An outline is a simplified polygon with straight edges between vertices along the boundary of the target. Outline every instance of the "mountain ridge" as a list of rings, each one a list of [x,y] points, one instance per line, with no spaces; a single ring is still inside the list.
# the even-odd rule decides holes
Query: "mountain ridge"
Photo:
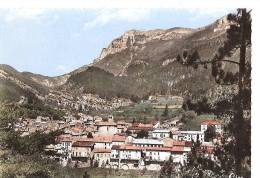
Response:
[[[14,69],[6,66],[0,65],[0,71],[2,71],[0,78],[7,75],[15,76],[28,88],[35,88],[34,94],[39,95],[44,99],[52,91],[58,91],[79,96],[85,93],[93,93],[105,98],[118,97],[129,98],[133,100],[142,99],[153,94],[168,94],[199,98],[208,94],[208,92],[213,93],[212,89],[218,86],[211,74],[211,67],[200,66],[196,69],[190,66],[186,66],[180,63],[176,59],[178,55],[183,56],[184,51],[191,55],[195,50],[199,53],[201,60],[211,60],[226,39],[226,31],[229,27],[229,23],[226,16],[206,26],[196,29],[176,27],[168,29],[158,29],[145,31],[137,30],[129,30],[111,42],[107,47],[103,49],[99,57],[90,64],[83,66],[61,76],[51,77],[46,76],[29,72],[19,72]],[[224,64],[224,68],[233,68],[232,65]],[[231,58],[237,59],[236,53]],[[252,57],[248,54],[248,58]]]

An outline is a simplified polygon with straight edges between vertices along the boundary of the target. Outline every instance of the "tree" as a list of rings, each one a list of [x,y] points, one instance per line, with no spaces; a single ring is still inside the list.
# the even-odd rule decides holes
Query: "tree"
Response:
[[[224,56],[229,56],[233,53],[235,49],[239,49],[240,53],[239,62],[235,63],[239,66],[238,89],[238,94],[235,101],[235,113],[233,119],[231,123],[233,126],[232,132],[235,138],[235,146],[236,148],[234,153],[236,164],[236,174],[241,175],[243,161],[247,156],[251,156],[250,148],[251,143],[249,142],[251,135],[250,131],[252,125],[244,123],[246,122],[243,115],[244,114],[244,110],[249,109],[251,110],[250,103],[248,106],[247,101],[246,92],[248,92],[250,98],[251,90],[251,86],[250,82],[251,78],[250,72],[247,72],[247,69],[251,71],[251,67],[247,68],[246,57],[246,47],[251,44],[251,19],[250,10],[249,12],[245,9],[238,9],[238,14],[230,14],[227,19],[233,23],[228,31],[228,39],[222,48],[219,49],[219,54],[215,57],[219,60],[223,60]],[[245,128],[246,125],[249,128]]]
[[[218,112],[227,114],[231,119],[229,128],[230,133],[234,138],[234,150],[236,151],[229,153],[234,156],[236,165],[236,174],[240,176],[242,173],[242,167],[244,160],[251,156],[251,130],[250,117],[246,119],[244,117],[244,112],[247,111],[251,112],[251,65],[249,61],[246,61],[246,53],[247,47],[251,47],[251,11],[247,11],[247,9],[238,9],[236,14],[229,14],[227,19],[230,23],[230,27],[227,31],[227,39],[222,47],[219,48],[218,53],[214,57],[214,58],[208,61],[200,61],[196,63],[204,65],[207,64],[212,64],[212,74],[215,78],[218,83],[226,85],[225,81],[229,80],[231,74],[226,74],[221,67],[223,63],[229,63],[238,66],[238,77],[235,77],[236,82],[238,85],[238,93],[232,99],[234,104],[230,107]],[[230,56],[239,49],[239,61],[230,60],[225,58]]]
[[[162,178],[173,178],[178,176],[178,172],[177,170],[179,169],[177,169],[180,165],[177,164],[173,162],[173,160],[172,156],[170,156],[168,161],[164,162],[163,167],[161,168],[159,177]]]
[[[227,40],[225,41],[223,46],[219,48],[218,53],[211,59],[207,61],[201,61],[193,62],[199,65],[212,64],[212,74],[215,78],[216,82],[222,85],[232,84],[236,83],[238,86],[238,93],[231,99],[233,104],[229,107],[221,108],[224,110],[216,110],[216,112],[224,114],[231,118],[230,124],[228,128],[232,138],[234,138],[234,142],[233,149],[236,150],[229,153],[234,157],[236,166],[235,166],[237,175],[241,177],[242,173],[243,164],[244,160],[250,160],[251,154],[251,121],[250,123],[251,117],[245,118],[244,114],[246,111],[250,113],[251,111],[251,66],[250,61],[246,61],[246,53],[247,47],[251,47],[251,10],[247,12],[247,9],[238,9],[236,14],[229,14],[227,19],[230,23],[230,27],[227,31]],[[226,73],[222,68],[222,63],[229,63],[238,66],[238,74],[235,74],[233,79],[230,74],[226,74]],[[239,49],[239,61],[230,60],[225,58],[230,56],[237,51]],[[224,102],[231,103],[228,100]],[[232,82],[231,84],[230,79]]]
[[[216,137],[216,133],[215,126],[210,125],[206,128],[208,129],[204,132],[205,136],[205,141],[210,142],[208,141],[212,141],[212,139]]]
[[[182,63],[182,59],[180,55],[178,54],[176,58],[177,62]]]
[[[191,65],[196,69],[198,66],[198,64],[196,63],[199,59],[200,61],[200,56],[197,50],[196,50],[190,55],[188,55],[187,61],[187,65]]]
[[[168,117],[169,114],[168,111],[169,113],[168,108],[168,104],[166,104],[165,109],[162,115],[164,117]]]
[[[84,173],[83,178],[90,178],[90,174],[89,176],[87,169]]]
[[[144,130],[141,130],[141,131],[137,133],[137,138],[147,138],[148,136],[148,131]]]
[[[185,59],[186,59],[188,55],[188,53],[185,49],[185,51],[183,51],[183,56],[182,54],[184,60]]]
[[[93,138],[93,136],[91,132],[88,132],[87,138]]]

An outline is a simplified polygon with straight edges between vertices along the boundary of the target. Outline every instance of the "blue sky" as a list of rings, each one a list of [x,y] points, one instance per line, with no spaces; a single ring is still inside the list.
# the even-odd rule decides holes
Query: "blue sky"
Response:
[[[91,63],[94,59],[98,57],[102,49],[107,46],[115,38],[120,36],[126,31],[133,29],[145,30],[162,28],[183,27],[195,28],[203,26],[213,22],[217,19],[225,15],[232,10],[228,9],[0,9],[0,63],[10,65],[21,71],[28,71],[50,76],[57,76],[73,70],[83,65]]]

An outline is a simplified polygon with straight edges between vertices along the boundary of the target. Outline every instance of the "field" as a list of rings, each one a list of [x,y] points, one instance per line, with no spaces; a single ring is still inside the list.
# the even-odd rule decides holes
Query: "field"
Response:
[[[134,118],[137,122],[149,123],[147,122],[149,122],[155,119],[165,120],[165,119],[169,119],[175,117],[178,113],[179,110],[183,110],[181,109],[168,109],[168,114],[167,118],[164,116],[163,115],[165,109],[155,109],[151,104],[143,103],[139,103],[141,104],[136,104],[132,106],[129,106],[121,108],[118,110],[113,112],[113,117],[114,115],[115,120],[124,120],[130,122],[132,122]]]

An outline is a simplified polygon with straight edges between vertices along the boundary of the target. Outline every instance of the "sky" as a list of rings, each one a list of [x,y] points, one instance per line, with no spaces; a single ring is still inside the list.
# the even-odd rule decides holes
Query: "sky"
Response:
[[[120,36],[125,32],[132,29],[142,30],[163,29],[178,27],[198,28],[209,24],[233,10],[229,9],[146,9],[142,8],[136,9],[37,9],[0,9],[0,63],[10,65],[19,71],[27,71],[49,76],[57,76],[74,70],[84,65],[89,64],[98,57],[102,49],[108,46],[112,40]]]

